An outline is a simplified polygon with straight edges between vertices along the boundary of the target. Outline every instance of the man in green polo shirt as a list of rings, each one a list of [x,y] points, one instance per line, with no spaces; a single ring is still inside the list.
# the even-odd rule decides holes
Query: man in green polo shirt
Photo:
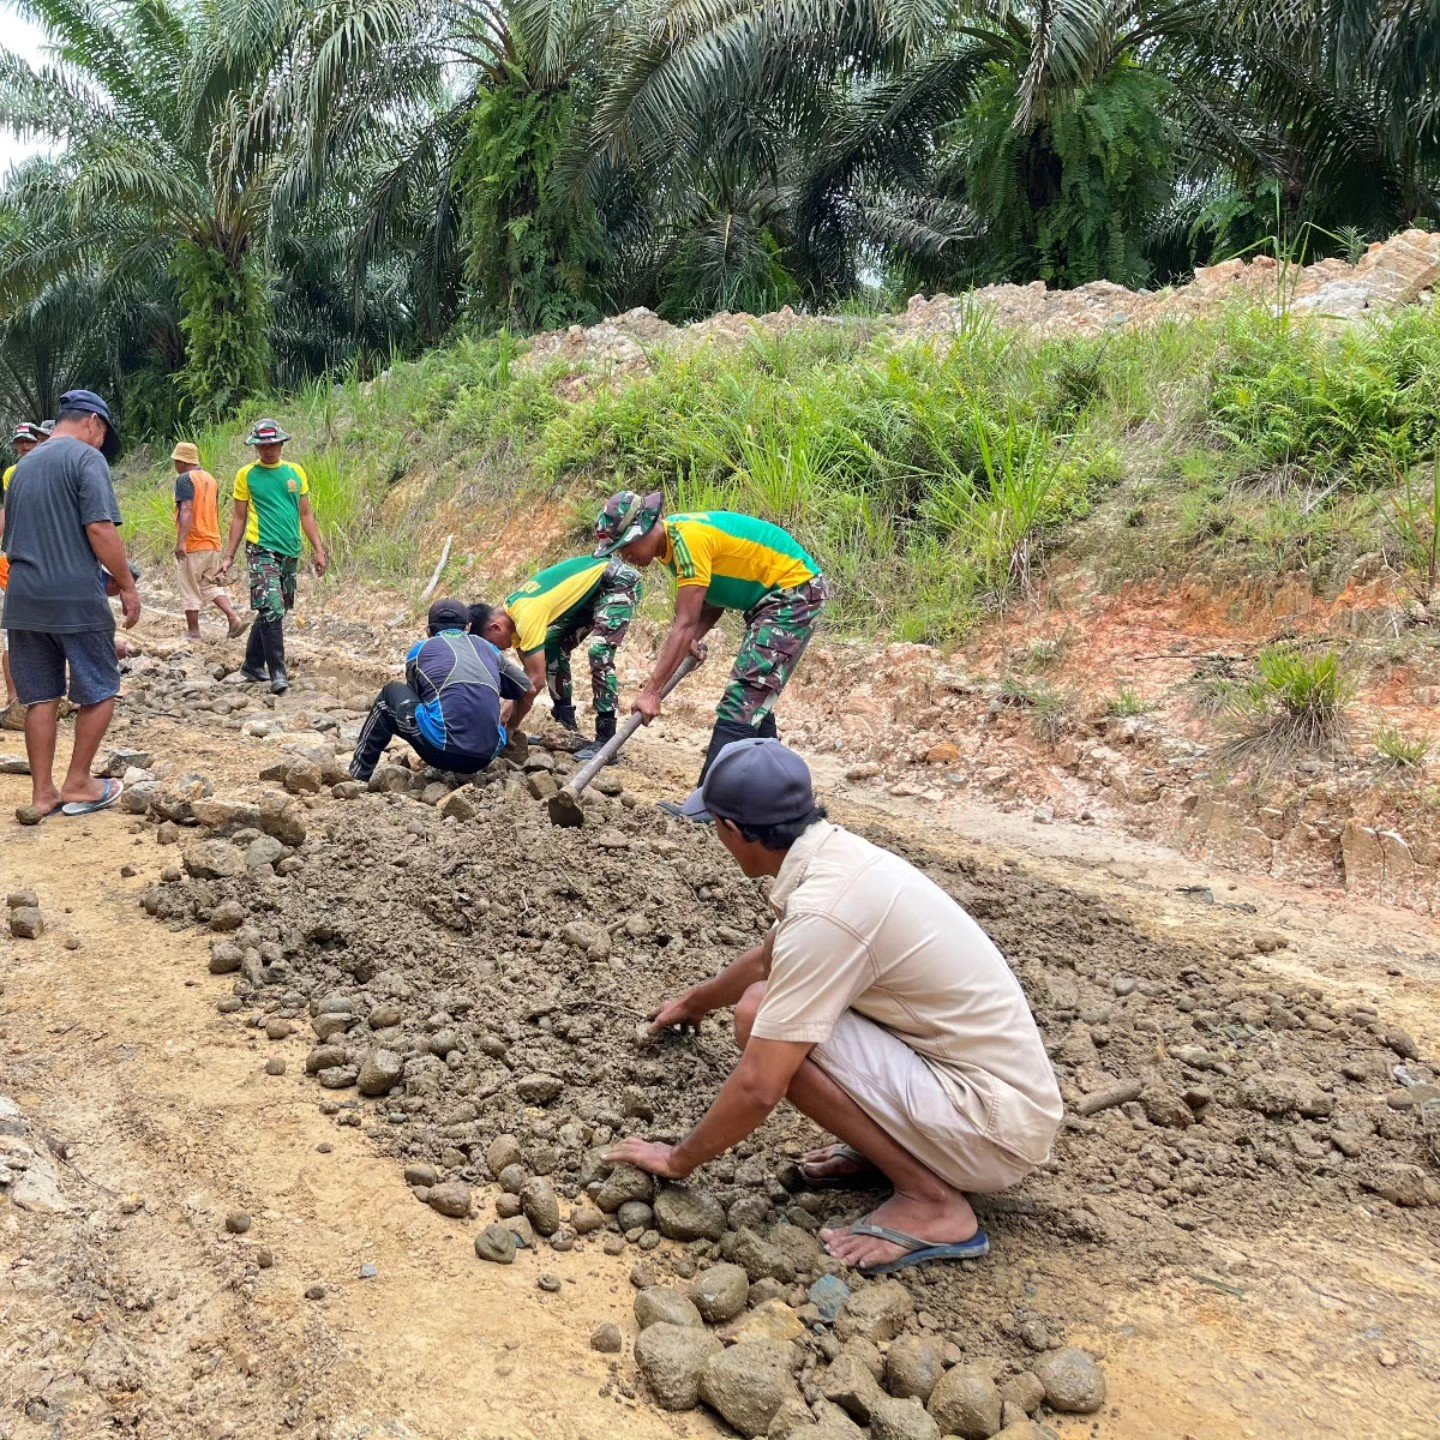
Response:
[[[596,743],[577,752],[580,758],[592,758],[595,751],[615,734],[619,690],[614,661],[642,596],[640,572],[618,558],[585,556],[565,560],[540,572],[498,606],[471,606],[471,629],[503,651],[515,645],[532,684],[531,694],[518,702],[508,721],[513,732],[543,686],[548,688],[555,720],[569,730],[578,730],[572,686],[570,653],[587,637],[596,725]]]
[[[307,476],[299,465],[282,459],[283,446],[291,437],[271,419],[259,420],[245,443],[256,448],[257,459],[237,472],[233,493],[234,504],[227,546],[219,576],[222,580],[230,570],[243,535],[250,581],[250,603],[257,616],[251,628],[242,675],[258,684],[269,680],[273,694],[288,690],[283,633],[284,614],[294,606],[298,565],[302,550],[302,535],[310,543],[317,575],[324,576],[329,563],[310,502]]]

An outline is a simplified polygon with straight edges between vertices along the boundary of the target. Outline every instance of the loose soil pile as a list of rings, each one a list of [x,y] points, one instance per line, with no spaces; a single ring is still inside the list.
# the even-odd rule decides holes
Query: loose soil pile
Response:
[[[1089,1321],[1084,1299],[1063,1314],[1036,1310],[1033,1283],[1058,1247],[1104,1247],[1110,1272],[1140,1283],[1166,1266],[1220,1273],[1247,1236],[1292,1219],[1335,1230],[1363,1203],[1381,1225],[1417,1226],[1440,1195],[1425,1129],[1440,1091],[1410,1038],[1366,1005],[1340,1003],[1260,968],[1253,954],[1285,945],[1283,935],[1257,931],[1220,950],[1149,937],[1094,900],[1003,871],[979,871],[912,851],[911,857],[980,920],[1015,967],[1047,1038],[1070,1108],[1051,1163],[1014,1191],[977,1202],[995,1250],[981,1266],[938,1266],[878,1285],[839,1275],[854,1294],[834,1329],[834,1265],[811,1237],[824,1223],[868,1209],[865,1196],[804,1192],[791,1162],[820,1136],[785,1107],[749,1142],[696,1175],[689,1193],[660,1195],[638,1174],[610,1173],[598,1157],[608,1141],[627,1132],[677,1138],[706,1108],[736,1055],[722,1016],[693,1036],[646,1043],[643,1018],[664,998],[710,974],[762,934],[770,915],[759,885],[744,879],[711,834],[639,806],[610,771],[587,801],[585,829],[555,829],[542,802],[569,759],[537,754],[528,773],[504,763],[465,789],[391,766],[361,795],[331,767],[301,761],[284,776],[288,789],[337,792],[267,798],[259,807],[153,794],[151,815],[206,826],[211,838],[181,828],[185,858],[143,900],[158,919],[213,930],[211,970],[236,976],[222,1009],[243,1011],[275,1039],[308,1025],[317,1039],[307,1064],[338,1123],[362,1125],[404,1163],[419,1198],[460,1219],[491,1206],[467,1188],[500,1182],[494,1212],[549,1271],[572,1249],[632,1255],[637,1285],[689,1280],[714,1261],[738,1262],[750,1284],[740,1343],[789,1346],[812,1412],[801,1413],[791,1381],[733,1396],[724,1366],[697,1341],[663,1335],[636,1350],[652,1393],[668,1406],[699,1394],[747,1434],[870,1423],[873,1436],[935,1433],[845,1384],[844,1341],[871,1372],[881,1357],[854,1346],[905,1334],[929,1342],[956,1379],[931,1409],[948,1433],[989,1434],[1045,1402],[1057,1407],[1085,1357],[1061,1348],[1067,1327]],[[478,1252],[505,1261],[507,1244],[482,1215],[475,1224]],[[755,1351],[741,1369],[763,1379],[774,1353]],[[975,1390],[972,1419],[956,1419],[962,1386]],[[889,1377],[893,1393],[930,1395]],[[555,1192],[576,1202],[562,1221]],[[1010,1408],[990,1405],[996,1380]]]

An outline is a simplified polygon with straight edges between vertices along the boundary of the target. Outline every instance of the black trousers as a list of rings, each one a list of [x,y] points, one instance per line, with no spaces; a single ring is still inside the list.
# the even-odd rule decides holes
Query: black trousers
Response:
[[[351,777],[368,782],[390,741],[397,736],[410,745],[427,764],[439,769],[464,774],[476,773],[488,767],[492,756],[480,757],[438,747],[429,742],[419,730],[416,716],[421,697],[411,688],[399,680],[385,685],[379,694],[361,731],[350,767]]]

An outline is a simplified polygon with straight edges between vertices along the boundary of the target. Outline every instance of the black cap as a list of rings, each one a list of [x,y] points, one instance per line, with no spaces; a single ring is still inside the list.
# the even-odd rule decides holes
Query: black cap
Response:
[[[693,818],[703,817],[705,812],[746,825],[760,826],[777,825],[803,819],[816,807],[809,768],[800,756],[772,737],[750,737],[727,744],[715,759],[701,787],[692,793],[681,807],[683,813]]]
[[[428,628],[432,634],[451,629],[467,630],[470,623],[470,613],[468,604],[455,599],[444,599],[433,602],[428,613]]]
[[[114,460],[120,452],[120,440],[106,403],[97,393],[87,390],[72,390],[60,396],[60,411],[76,411],[98,415],[105,423],[106,435],[100,449],[107,460]]]

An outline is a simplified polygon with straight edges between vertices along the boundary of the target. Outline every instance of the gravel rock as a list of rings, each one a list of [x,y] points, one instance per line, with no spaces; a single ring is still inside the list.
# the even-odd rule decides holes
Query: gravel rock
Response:
[[[590,1348],[603,1354],[619,1354],[623,1348],[623,1338],[619,1327],[613,1323],[602,1323],[592,1333],[590,1339]]]
[[[616,1219],[622,1233],[628,1234],[634,1229],[645,1230],[650,1228],[653,1222],[654,1216],[651,1206],[642,1201],[635,1200],[624,1203],[615,1213]]]
[[[748,1277],[739,1265],[723,1263],[708,1268],[697,1275],[689,1288],[689,1296],[704,1319],[710,1323],[722,1323],[737,1316],[747,1303],[749,1286]]]
[[[905,1334],[894,1340],[886,1358],[886,1385],[891,1394],[901,1398],[916,1397],[923,1405],[928,1402],[943,1372],[943,1343],[929,1336]]]
[[[225,933],[237,930],[246,920],[246,909],[235,899],[227,899],[217,904],[211,912],[209,922],[210,927],[213,931]]]
[[[560,1094],[564,1087],[563,1082],[557,1076],[541,1073],[535,1073],[520,1077],[515,1084],[516,1093],[525,1104],[542,1106],[551,1102]]]
[[[245,852],[245,864],[247,869],[253,871],[268,865],[272,865],[286,855],[286,847],[275,837],[268,835],[260,835],[250,843]]]
[[[259,821],[262,831],[288,846],[297,847],[303,843],[307,834],[306,810],[299,801],[283,796],[267,796],[261,800]]]
[[[446,1181],[431,1187],[427,1200],[428,1204],[442,1215],[453,1218],[465,1218],[470,1214],[472,1197],[470,1187],[459,1181]]]
[[[619,1164],[612,1169],[609,1175],[602,1183],[595,1197],[596,1204],[604,1212],[613,1213],[628,1201],[642,1201],[648,1204],[654,1196],[654,1178],[646,1172],[628,1164]]]
[[[728,1343],[762,1340],[778,1342],[799,1341],[805,1333],[805,1327],[796,1312],[782,1298],[772,1298],[743,1313],[727,1325],[721,1333],[721,1338]]]
[[[749,1228],[725,1234],[721,1253],[726,1260],[742,1266],[751,1282],[769,1278],[786,1285],[794,1281],[795,1271],[780,1249]]]
[[[1271,1071],[1262,1073],[1247,1081],[1241,1091],[1242,1103],[1248,1108],[1272,1117],[1298,1114],[1306,1118],[1321,1118],[1331,1114],[1334,1107],[1334,1098],[1321,1089],[1311,1077],[1297,1072]]]
[[[851,1295],[840,1310],[835,1323],[835,1335],[843,1342],[856,1336],[879,1342],[892,1339],[913,1312],[913,1302],[904,1285],[893,1279],[870,1284]]]
[[[877,1403],[885,1397],[869,1367],[855,1354],[842,1351],[816,1381],[818,1392],[827,1400],[839,1406],[860,1425],[870,1424],[871,1413]]]
[[[718,1242],[726,1232],[726,1214],[720,1203],[712,1194],[684,1185],[668,1185],[661,1188],[653,1203],[655,1224],[665,1238],[686,1242],[704,1239]]]
[[[606,1221],[604,1213],[587,1201],[581,1201],[572,1207],[569,1223],[578,1235],[588,1235],[604,1228]]]
[[[232,941],[212,941],[208,970],[212,974],[221,975],[237,972],[244,962],[244,951]]]
[[[37,894],[32,888],[9,892],[6,897],[6,904],[8,909],[35,908],[39,906],[39,899]]]
[[[941,1432],[938,1424],[917,1398],[891,1398],[882,1396],[872,1410],[870,1418],[870,1440],[939,1440]]]
[[[700,1377],[700,1397],[742,1436],[753,1437],[765,1434],[771,1420],[786,1401],[800,1397],[793,1372],[794,1347],[759,1341],[739,1344],[711,1357]]]
[[[485,1152],[486,1163],[492,1175],[497,1178],[508,1166],[523,1164],[523,1153],[520,1142],[513,1134],[500,1134],[490,1143]]]
[[[692,1300],[674,1289],[663,1286],[652,1286],[638,1291],[634,1303],[634,1313],[638,1327],[643,1331],[654,1325],[663,1324],[688,1328],[703,1328],[704,1322],[700,1311]]]
[[[286,1072],[286,1061],[277,1055],[266,1061],[264,1068],[266,1074],[274,1077],[283,1076]]]
[[[45,818],[45,814],[36,806],[28,804],[17,807],[15,813],[17,821],[22,827],[38,826]],[[126,792],[127,796],[131,792]]]
[[[419,1186],[430,1187],[437,1183],[439,1176],[436,1167],[426,1162],[418,1161],[413,1161],[405,1165],[403,1172],[405,1181],[412,1186]]]
[[[1028,1415],[1034,1412],[1045,1399],[1044,1386],[1033,1372],[1026,1370],[1008,1378],[999,1385],[1002,1401],[1008,1405],[1014,1405]]]
[[[852,1292],[849,1286],[836,1275],[822,1275],[809,1287],[808,1300],[816,1306],[820,1319],[827,1324],[833,1324]]]
[[[252,1223],[251,1217],[247,1213],[240,1211],[232,1211],[225,1217],[225,1228],[230,1234],[241,1235],[245,1234],[251,1229]]]
[[[493,1222],[475,1237],[474,1247],[477,1257],[488,1262],[508,1265],[514,1261],[518,1246],[516,1235],[508,1226],[500,1222]]]
[[[1073,1346],[1046,1353],[1034,1363],[1032,1369],[1044,1388],[1046,1403],[1054,1409],[1067,1413],[1089,1414],[1098,1410],[1104,1402],[1106,1390],[1103,1373],[1090,1356]]]
[[[404,1070],[404,1058],[391,1049],[376,1047],[367,1052],[358,1072],[357,1085],[362,1095],[376,1097],[385,1095],[401,1080]]]
[[[560,1204],[551,1183],[543,1177],[531,1177],[525,1181],[520,1190],[519,1197],[523,1212],[537,1234],[548,1237],[555,1234],[560,1226]]]
[[[683,1411],[695,1408],[699,1401],[701,1377],[709,1362],[723,1352],[723,1343],[703,1329],[660,1322],[643,1329],[636,1341],[634,1350],[637,1367],[657,1404],[667,1411]]]
[[[989,1370],[976,1365],[958,1365],[940,1378],[927,1407],[945,1435],[959,1435],[965,1440],[986,1440],[1001,1429],[1003,1400]]]
[[[246,872],[245,855],[238,847],[225,840],[213,839],[196,842],[185,849],[182,858],[183,867],[190,876],[201,879],[221,879],[238,877]]]
[[[44,930],[44,922],[40,910],[32,906],[23,906],[9,911],[9,930],[12,937],[23,939],[35,939],[40,937]]]

